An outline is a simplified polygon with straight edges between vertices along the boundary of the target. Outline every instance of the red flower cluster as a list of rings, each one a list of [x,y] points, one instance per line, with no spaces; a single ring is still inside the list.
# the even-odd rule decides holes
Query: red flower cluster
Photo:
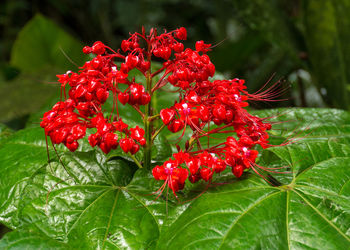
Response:
[[[58,77],[66,100],[59,102],[49,111],[44,114],[41,125],[54,144],[64,143],[72,152],[79,148],[78,140],[85,137],[87,128],[91,130],[88,140],[92,147],[98,146],[103,152],[108,153],[119,145],[124,152],[134,154],[139,151],[141,145],[145,148],[143,166],[150,166],[151,162],[150,157],[153,140],[165,126],[173,133],[184,131],[188,127],[193,131],[192,136],[185,144],[185,149],[173,154],[173,158],[154,168],[152,172],[155,179],[164,181],[161,191],[167,185],[175,192],[184,188],[186,179],[193,183],[202,179],[207,182],[211,181],[213,174],[222,172],[229,166],[236,177],[240,177],[245,169],[260,167],[255,163],[258,153],[254,148],[257,144],[265,148],[269,146],[267,130],[271,129],[271,124],[264,119],[251,115],[244,109],[250,100],[270,100],[278,95],[275,85],[259,94],[249,94],[242,79],[225,80],[211,80],[215,72],[215,67],[207,53],[211,49],[211,45],[198,40],[194,50],[186,47],[179,40],[187,39],[187,31],[184,27],[157,35],[157,29],[152,29],[148,35],[144,31],[130,35],[129,39],[122,41],[121,50],[115,51],[100,42],[95,42],[92,47],[85,46],[82,51],[87,54],[92,53],[96,55],[92,60],[85,63],[78,73],[68,72]],[[179,91],[179,99],[175,101],[173,106],[161,110],[159,114],[152,114],[153,109],[149,106],[154,92],[165,86],[168,82]],[[136,127],[129,129],[119,116],[118,103],[130,105],[139,112],[143,119],[145,128]],[[145,76],[146,84],[138,83],[133,79],[129,79],[129,72],[135,68]],[[107,118],[103,115],[102,106],[109,96],[113,97],[113,109]],[[236,137],[228,136],[225,142],[213,145],[209,142],[217,134],[225,133]],[[152,56],[164,61],[162,67],[154,72],[150,71]],[[164,125],[156,130],[150,124],[159,117]],[[152,78],[160,74],[160,80],[152,85]],[[146,105],[145,112],[140,109],[141,105]],[[69,84],[68,99],[65,87]],[[116,60],[122,61],[117,65]]]
[[[138,105],[144,105],[150,102],[150,95],[145,90],[143,86],[127,79],[129,71],[139,65],[134,63],[135,59],[132,55],[126,57],[113,51],[108,55],[107,49],[111,50],[100,42],[96,42],[92,47],[84,47],[82,52],[96,54],[95,58],[85,63],[81,70],[77,73],[69,71],[66,74],[58,75],[59,82],[66,98],[66,93],[65,89],[67,84],[71,87],[68,92],[68,98],[63,102],[59,102],[49,111],[45,113],[40,126],[44,128],[46,133],[51,139],[54,144],[64,143],[70,151],[75,151],[79,145],[78,140],[85,136],[87,128],[91,129],[95,129],[95,133],[90,134],[88,140],[92,147],[99,146],[104,153],[108,153],[119,145],[125,153],[129,153],[134,154],[139,151],[140,147],[145,145],[144,130],[139,127],[128,129],[128,125],[123,122],[119,116],[104,118],[102,107],[111,93],[115,99],[117,96],[126,102],[119,101],[123,104],[128,103],[135,106],[138,111]],[[130,92],[125,99],[119,96],[123,94],[116,85],[119,83],[128,85],[127,88]],[[119,70],[114,61],[116,57],[125,60]]]
[[[174,160],[170,159],[161,166],[157,166],[152,170],[153,175],[156,180],[164,180],[174,192],[183,189],[185,181],[188,178],[193,184],[201,179],[205,181],[209,181],[212,177],[214,172],[219,173],[226,169],[226,163],[221,159],[215,156],[215,154],[210,154],[206,151],[193,155],[181,151],[178,153],[173,154]]]
[[[189,126],[193,132],[190,142],[187,146],[185,153],[180,152],[172,156],[176,159],[167,161],[162,165],[154,167],[153,174],[156,180],[165,180],[174,192],[181,190],[184,186],[184,179],[188,178],[193,183],[201,180],[210,181],[214,173],[220,173],[229,165],[234,175],[239,178],[244,170],[256,166],[255,161],[259,151],[251,149],[256,145],[260,145],[264,148],[269,147],[267,130],[271,130],[271,124],[247,112],[244,107],[248,106],[247,100],[267,100],[272,96],[279,96],[272,92],[275,86],[259,94],[251,95],[246,90],[245,81],[240,79],[210,81],[209,77],[214,76],[215,68],[206,52],[210,50],[210,44],[206,44],[202,41],[197,41],[195,51],[188,48],[183,52],[175,54],[175,59],[170,62],[164,75],[169,74],[167,78],[168,82],[179,89],[180,97],[173,106],[160,111],[160,116],[163,122],[171,132],[175,133]],[[205,137],[209,138],[218,133],[232,133],[236,134],[238,141],[233,137],[228,137],[226,142],[203,149],[199,139]],[[195,143],[198,151],[191,152]],[[217,125],[212,129],[208,128],[213,124]]]
[[[64,143],[70,151],[75,151],[79,145],[77,141],[85,136],[86,132],[86,127],[79,121],[79,117],[74,111],[75,108],[73,100],[69,99],[64,102],[60,102],[56,103],[52,109],[44,114],[44,118],[40,124],[41,127],[45,128],[45,133],[51,137],[52,143],[57,144]]]

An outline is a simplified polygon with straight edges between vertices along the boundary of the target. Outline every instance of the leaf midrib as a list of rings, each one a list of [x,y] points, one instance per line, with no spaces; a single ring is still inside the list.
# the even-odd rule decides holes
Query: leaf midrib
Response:
[[[292,249],[290,247],[290,237],[289,220],[289,207],[290,197],[290,193],[288,190],[286,193],[286,227],[287,243],[288,249]]]
[[[102,249],[104,249],[105,243],[107,239],[108,234],[111,223],[114,213],[115,208],[116,206],[120,191],[120,190],[119,188],[115,196],[115,197],[111,211],[109,218],[109,219],[106,230],[102,245]]]

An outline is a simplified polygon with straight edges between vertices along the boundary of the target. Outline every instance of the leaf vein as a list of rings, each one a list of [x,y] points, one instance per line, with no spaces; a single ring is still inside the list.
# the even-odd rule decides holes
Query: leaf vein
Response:
[[[299,173],[297,177],[292,181],[292,184],[295,183],[295,182],[298,178],[309,170],[313,168],[315,166],[321,164],[330,160],[337,159],[348,159],[349,157],[344,156],[342,157],[337,157],[329,158],[325,160],[318,162],[314,164],[313,164],[307,168],[303,170],[303,171]]]
[[[255,207],[260,204],[264,201],[272,197],[273,196],[278,194],[282,192],[283,191],[279,191],[270,194],[254,203],[244,211],[241,215],[236,218],[230,226],[226,233],[225,234],[223,238],[219,247],[217,248],[219,249],[221,248],[229,233],[232,229],[237,223],[240,219],[244,217],[249,211]]]
[[[350,181],[350,179],[346,181],[342,186],[339,192],[339,195],[342,195],[342,192],[344,188]]]
[[[87,206],[79,216],[72,226],[69,230],[67,234],[67,236],[69,235],[72,230],[76,225],[77,223],[81,218],[84,213],[94,204],[105,195],[109,192],[113,190],[114,189],[110,189],[105,191],[100,195],[92,202]]]
[[[331,226],[342,236],[348,241],[350,242],[350,238],[345,234],[334,224],[326,217],[314,206],[305,198],[297,191],[295,190],[293,190],[296,194],[302,198],[315,212]]]
[[[158,222],[153,213],[149,210],[148,206],[141,201],[136,195],[129,191],[130,190],[125,189],[127,193],[128,193],[133,197],[146,208],[151,215],[158,226],[158,230],[160,226]]]

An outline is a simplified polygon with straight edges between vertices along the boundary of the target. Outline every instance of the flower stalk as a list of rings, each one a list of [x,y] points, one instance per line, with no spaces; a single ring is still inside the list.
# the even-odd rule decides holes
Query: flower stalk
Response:
[[[152,117],[152,113],[151,105],[152,101],[151,101],[145,106],[144,124],[146,144],[144,148],[144,157],[143,164],[146,169],[151,169],[151,164],[152,144],[152,120],[148,118]],[[151,99],[152,100],[152,95],[151,91],[152,87],[152,80],[151,71],[150,69],[147,73],[146,80],[146,88],[149,93],[151,93]]]

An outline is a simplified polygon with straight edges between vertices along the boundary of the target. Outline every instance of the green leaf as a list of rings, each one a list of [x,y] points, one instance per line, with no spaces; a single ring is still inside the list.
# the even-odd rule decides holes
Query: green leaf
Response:
[[[116,161],[107,161],[107,158],[98,150],[94,151],[87,141],[82,140],[76,153],[72,154],[62,145],[56,146],[54,151],[51,146],[48,151],[43,129],[41,128],[33,128],[20,131],[16,133],[8,139],[8,142],[0,147],[0,154],[1,158],[0,169],[1,176],[7,176],[7,178],[0,179],[2,190],[0,194],[0,199],[2,202],[0,208],[0,220],[5,224],[13,228],[17,227],[21,223],[17,218],[17,209],[22,198],[22,194],[29,181],[46,169],[51,173],[55,167],[60,166],[60,170],[64,172],[67,176],[61,178],[62,173],[53,174],[59,181],[63,181],[67,178],[77,181],[81,178],[85,178],[86,182],[88,177],[94,182],[98,181],[98,175],[86,176],[80,172],[73,175],[69,170],[69,164],[74,164],[69,162],[65,162],[65,155],[76,162],[82,171],[87,171],[85,168],[94,164],[101,168],[103,166],[108,168],[109,164],[115,164]],[[110,169],[121,168],[120,163],[126,166],[121,172],[126,172],[129,177],[134,173],[136,167],[131,163],[120,160],[118,164]],[[108,176],[109,183],[124,181],[130,180],[125,177],[121,179],[112,172]],[[50,159],[51,164],[48,164],[48,156]]]
[[[0,192],[0,221],[14,229],[28,230],[66,244],[75,249],[119,248],[144,249],[229,249],[234,248],[241,249],[252,248],[275,249],[294,248],[347,249],[350,245],[350,168],[350,147],[346,143],[349,134],[346,125],[350,118],[349,112],[329,109],[291,109],[284,110],[258,111],[259,115],[283,113],[273,119],[277,122],[287,118],[289,122],[275,125],[286,129],[303,128],[314,123],[313,131],[299,141],[283,147],[275,147],[264,150],[259,164],[265,167],[286,167],[292,173],[278,174],[271,173],[270,179],[276,179],[283,184],[276,186],[270,185],[252,171],[245,172],[241,179],[234,178],[229,169],[215,178],[210,186],[203,183],[192,185],[186,182],[186,189],[178,193],[179,203],[167,189],[160,195],[152,194],[162,186],[162,181],[155,181],[150,173],[143,169],[135,171],[135,166],[129,167],[130,162],[120,158],[113,158],[109,160],[97,150],[86,151],[82,145],[79,152],[71,153],[58,146],[58,150],[62,163],[54,156],[49,166],[46,159],[45,140],[39,136],[39,129],[28,129],[12,135],[8,142],[0,147],[0,183],[2,188]],[[282,137],[295,133],[287,131],[278,136]],[[345,125],[344,131],[331,129],[331,126],[338,129]]]
[[[11,51],[11,65],[19,69],[23,73],[10,81],[4,82],[0,85],[0,99],[3,101],[0,109],[0,121],[7,121],[30,114],[38,110],[59,89],[59,85],[47,84],[56,81],[55,75],[60,74],[68,70],[82,65],[87,58],[82,52],[82,44],[50,20],[39,14],[37,14],[27,23],[19,33]],[[38,123],[39,119],[33,122]]]
[[[17,249],[29,249],[27,250],[34,249],[32,250],[41,249],[55,249],[59,250],[69,249],[68,245],[58,241],[52,239],[44,235],[31,231],[25,232],[27,231],[15,231],[6,234],[0,241],[0,248],[8,250]]]
[[[260,165],[267,167],[288,167],[292,173],[283,175],[272,174],[285,185],[274,187],[263,182],[255,176],[246,175],[244,179],[230,184],[222,185],[211,188],[205,193],[185,206],[180,207],[168,217],[174,216],[163,229],[157,248],[162,249],[175,249],[208,248],[212,249],[243,248],[269,248],[273,249],[294,248],[304,249],[308,248],[337,249],[348,248],[350,244],[349,226],[350,222],[350,204],[349,200],[350,178],[350,147],[339,141],[348,142],[350,131],[348,126],[350,117],[348,112],[328,109],[281,109],[277,110],[255,111],[254,113],[263,117],[274,116],[273,122],[289,121],[285,123],[276,124],[280,136],[285,138],[294,134],[297,128],[306,135],[299,142],[283,147],[275,147],[265,150]]]
[[[22,71],[28,73],[40,71],[44,68],[53,68],[63,70],[67,70],[71,68],[73,64],[68,60],[72,60],[80,67],[86,58],[82,52],[82,45],[74,38],[50,20],[39,14],[37,14],[28,22],[20,32],[14,44],[11,55],[11,64],[17,67]]]
[[[350,113],[342,110],[335,109],[305,108],[301,109],[295,108],[282,108],[278,109],[264,110],[256,111],[252,111],[253,114],[262,117],[270,117],[269,121],[273,123],[273,128],[270,134],[271,144],[277,145],[287,139],[295,139],[295,141],[302,140],[312,141],[317,140],[324,140],[334,138],[339,142],[346,143],[350,143]]]
[[[109,160],[99,151],[79,151],[74,153],[68,152],[62,147],[56,147],[60,157],[60,161],[53,154],[49,165],[47,161],[46,145],[42,129],[27,129],[17,133],[4,145],[0,149],[1,162],[0,167],[1,176],[6,178],[1,178],[0,211],[0,221],[13,229],[30,227],[52,238],[68,241],[74,246],[85,248],[91,246],[92,240],[96,246],[111,245],[116,238],[135,248],[145,247],[153,243],[155,234],[159,230],[152,214],[144,214],[148,210],[137,198],[132,198],[133,193],[129,192],[125,187],[130,181],[136,168],[134,164],[121,159]],[[133,240],[134,234],[138,234],[138,241]],[[41,131],[43,136],[38,136]]]
[[[305,154],[297,146],[293,147],[288,146],[287,154],[278,156],[283,160],[293,158],[292,170],[297,169],[302,163],[304,170],[297,175],[291,175],[291,183],[278,187],[274,187],[262,182],[255,176],[246,175],[243,179],[212,188],[195,200],[171,213],[172,219],[167,222],[167,226],[162,229],[162,233],[158,242],[158,249],[190,249],[194,248],[223,249],[233,248],[238,249],[254,248],[273,249],[295,248],[306,249],[310,248],[323,249],[347,249],[350,245],[349,227],[350,223],[350,210],[349,193],[344,193],[349,190],[350,176],[350,147],[343,145],[341,152],[332,148],[340,145],[332,143],[328,149],[333,151],[328,155],[303,162]],[[319,149],[316,142],[299,145],[310,148],[309,154],[317,154]]]
[[[172,149],[170,144],[168,140],[164,135],[160,134],[155,138],[152,150],[152,159],[158,162],[167,160],[172,154]]]

